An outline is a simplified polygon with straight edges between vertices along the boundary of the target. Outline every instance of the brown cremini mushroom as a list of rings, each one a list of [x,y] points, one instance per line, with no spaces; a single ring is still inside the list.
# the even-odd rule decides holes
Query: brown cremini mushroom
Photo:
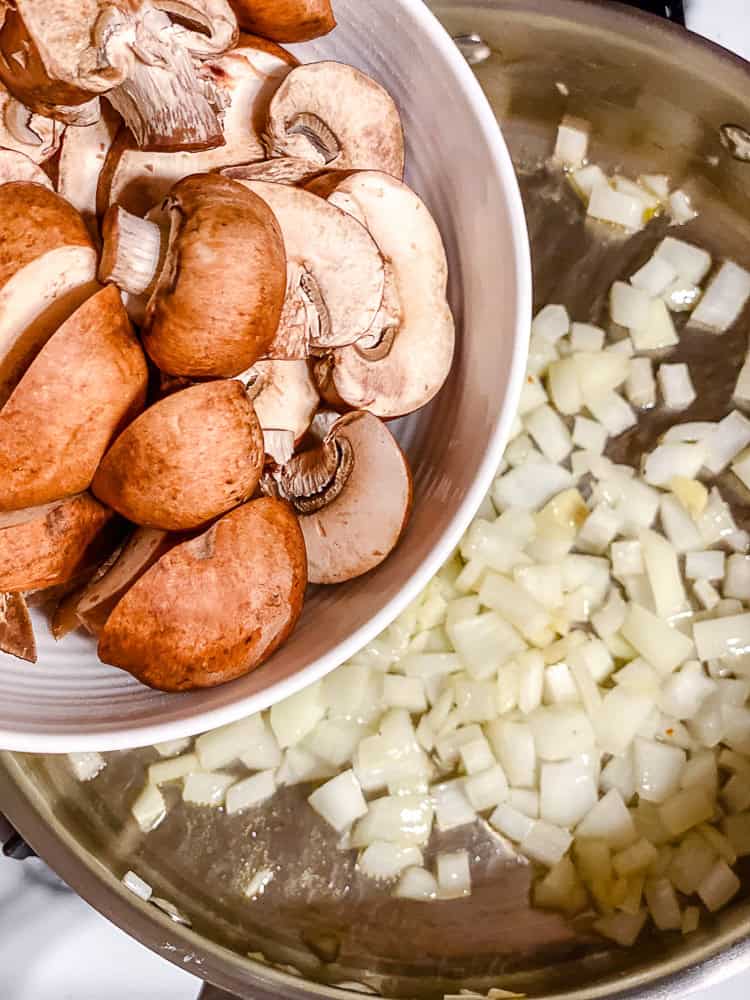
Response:
[[[412,481],[408,463],[401,449],[385,425],[369,412],[354,412],[336,421],[319,447],[297,455],[274,476],[281,497],[288,498],[299,514],[307,552],[309,582],[319,584],[340,583],[364,574],[381,563],[395,547],[407,523],[412,504]]]
[[[148,375],[146,362],[115,287],[109,286],[84,302],[50,339],[35,358],[0,411],[0,510],[8,511],[45,503],[86,490],[110,441],[121,426],[144,406]]]
[[[114,608],[100,634],[98,652],[101,660],[130,672],[143,683],[166,692],[215,686],[242,676],[267,659],[291,632],[302,610],[306,580],[305,545],[292,508],[276,499],[261,499],[246,504],[225,515],[202,534],[170,549],[134,583]]]
[[[319,398],[308,361],[258,361],[251,369],[239,377],[247,386],[258,420],[263,431],[275,430],[291,432],[292,447],[305,435],[314,417],[319,404]]]
[[[101,281],[113,281],[128,293],[150,293],[142,331],[143,344],[156,365],[168,375],[233,377],[253,365],[267,350],[276,332],[284,299],[286,280],[286,260],[281,230],[269,206],[240,183],[211,173],[184,178],[172,190],[167,203],[171,227],[166,248],[158,224],[132,216],[113,205],[104,222],[104,246],[100,268]]]
[[[354,67],[341,63],[326,61],[303,65],[292,71],[278,89],[270,104],[265,140],[270,157],[293,156],[312,161],[333,169],[383,170],[401,180],[404,166],[404,138],[399,112],[393,100],[383,87]]]
[[[277,42],[304,42],[320,37],[332,31],[336,24],[330,0],[230,0],[241,27]]]
[[[144,216],[150,208],[164,199],[177,181],[189,175],[212,171],[229,164],[242,164],[264,159],[265,152],[260,138],[271,97],[280,83],[297,62],[289,53],[267,41],[241,35],[238,47],[201,65],[201,76],[211,80],[223,105],[222,120],[223,144],[214,148],[192,152],[148,152],[138,148],[125,128],[111,148],[101,178],[99,193],[99,211],[102,215],[110,205],[116,203],[133,214]]]
[[[382,300],[384,283],[384,265],[376,244],[366,229],[349,215],[309,192],[298,188],[269,182],[237,180],[241,184],[261,198],[269,205],[280,225],[285,244],[288,272],[284,309],[275,336],[266,353],[273,359],[303,359],[314,353],[354,342],[368,331],[375,319]]]
[[[379,417],[388,419],[410,413],[428,403],[443,385],[451,369],[455,345],[454,321],[447,300],[447,261],[440,232],[422,200],[405,184],[382,172],[365,171],[321,176],[309,184],[309,188],[361,222],[369,230],[386,262],[386,290],[379,315],[367,335],[352,346],[336,350],[316,369],[324,399],[338,398],[351,408],[369,410]]]
[[[33,663],[37,662],[37,656],[35,639],[27,605],[24,596],[19,593],[1,593],[0,598],[0,651],[7,653],[16,657]]]
[[[256,489],[263,467],[263,435],[251,402],[240,381],[224,380],[199,384],[167,396],[142,413],[120,434],[104,457],[93,479],[92,492],[103,502],[134,523],[164,530],[178,531],[198,528],[248,499]]]
[[[10,515],[0,515],[0,592],[21,592],[44,589],[68,582],[89,566],[98,563],[111,544],[114,514],[86,492],[62,501],[14,512]]]

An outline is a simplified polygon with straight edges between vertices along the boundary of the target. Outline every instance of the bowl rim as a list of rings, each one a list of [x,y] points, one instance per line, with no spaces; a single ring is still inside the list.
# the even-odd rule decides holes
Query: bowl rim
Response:
[[[513,325],[512,355],[503,404],[492,427],[489,444],[467,491],[450,522],[419,569],[407,579],[387,604],[346,638],[308,666],[261,690],[212,709],[195,710],[183,718],[162,722],[148,721],[96,726],[89,732],[40,732],[33,728],[0,726],[0,748],[18,752],[53,753],[130,749],[189,736],[228,724],[265,709],[312,684],[334,670],[389,626],[419,594],[454,550],[479,507],[498,469],[516,411],[524,378],[532,311],[532,278],[530,248],[524,210],[513,164],[495,115],[475,75],[444,28],[422,0],[398,0],[428,44],[438,51],[449,66],[474,115],[505,194],[511,239],[507,255],[512,264],[516,312]]]

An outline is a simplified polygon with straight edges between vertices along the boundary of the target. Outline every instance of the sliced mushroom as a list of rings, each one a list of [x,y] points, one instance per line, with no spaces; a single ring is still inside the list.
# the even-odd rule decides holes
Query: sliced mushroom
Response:
[[[12,182],[27,182],[39,184],[49,190],[53,190],[52,181],[42,168],[25,154],[16,150],[0,148],[0,185]]]
[[[233,377],[251,366],[267,351],[278,325],[285,293],[286,261],[281,230],[268,204],[236,182],[212,173],[185,178],[174,187],[167,202],[172,226],[162,268],[153,282],[142,332],[144,346],[157,366],[168,375]],[[121,224],[105,228],[102,280],[111,280],[116,273],[119,286],[136,294],[147,282],[141,243],[150,238],[154,248],[161,237],[159,226],[142,221],[137,228],[122,225],[122,213],[115,208]],[[156,274],[161,253],[150,255]],[[150,224],[151,238],[145,235]],[[118,261],[114,272],[111,261]]]
[[[258,361],[248,372],[239,377],[248,385],[258,421],[263,430],[285,430],[292,432],[292,446],[307,432],[319,404],[319,398],[309,364],[304,361]]]
[[[177,38],[193,55],[203,58],[225,52],[236,45],[238,38],[238,22],[230,4],[225,0],[154,0],[154,5],[170,16]]]
[[[298,511],[307,551],[309,582],[320,584],[340,583],[364,574],[381,563],[395,547],[407,523],[412,504],[412,481],[408,463],[398,444],[382,422],[368,412],[356,412],[340,418],[332,427],[321,445],[312,451],[299,453],[276,476],[281,495],[287,497]]]
[[[58,505],[45,505],[38,509],[29,511],[25,520],[0,529],[0,592],[20,592],[45,589],[68,582],[88,566],[99,562],[112,542],[115,515],[86,492],[67,499]]]
[[[97,193],[99,179],[121,123],[121,119],[108,105],[104,105],[99,120],[90,126],[68,126],[63,137],[58,168],[58,192],[81,213],[88,226],[96,231]]]
[[[267,351],[270,358],[299,358],[337,346],[353,343],[370,329],[382,301],[384,282],[384,266],[378,248],[366,229],[349,215],[307,191],[285,185],[258,181],[236,181],[260,197],[270,206],[282,230],[286,251],[288,270],[285,308],[273,344]]]
[[[109,285],[84,302],[54,334],[33,361],[0,411],[0,509],[6,511],[41,504],[87,489],[108,444],[123,422],[132,418],[144,405],[148,374],[145,358],[131,327],[116,288]]]
[[[312,182],[309,188],[365,224],[388,263],[382,309],[369,333],[355,345],[332,352],[330,363],[317,369],[323,397],[328,399],[332,391],[350,407],[368,410],[385,419],[408,414],[429,402],[445,382],[452,364],[455,344],[454,322],[447,300],[447,263],[440,232],[422,200],[404,184],[383,173],[366,171],[324,176]]]
[[[325,169],[320,164],[294,157],[282,157],[260,162],[226,167],[221,170],[222,175],[239,180],[255,180],[276,183],[303,186],[318,177]]]
[[[252,405],[241,383],[233,379],[199,384],[165,397],[136,418],[119,436],[104,457],[93,479],[92,491],[99,499],[134,523],[161,529],[178,531],[198,528],[248,499],[256,489],[263,466],[264,449],[262,432]]]
[[[294,156],[313,161],[333,169],[355,169],[382,170],[402,179],[404,164],[404,145],[402,125],[397,107],[383,87],[357,69],[342,63],[326,61],[299,66],[288,76],[271,101],[265,139],[270,156]]]
[[[143,216],[152,207],[164,199],[177,181],[192,174],[212,171],[229,164],[237,164],[264,159],[265,153],[260,137],[272,94],[297,61],[282,49],[269,43],[242,36],[239,47],[203,64],[200,75],[212,82],[224,108],[222,117],[223,145],[195,152],[149,152],[137,148],[126,129],[112,147],[103,173],[98,207],[102,213],[115,202],[132,213]]]
[[[124,544],[95,574],[87,584],[64,599],[57,608],[53,621],[53,634],[57,640],[81,625],[94,635],[99,634],[111,612],[130,587],[166,552],[179,541],[179,537],[160,530],[138,526]]]
[[[37,662],[37,655],[35,639],[27,605],[24,596],[19,593],[1,593],[0,598],[0,651],[4,652],[32,663]]]
[[[323,36],[333,30],[336,24],[330,0],[231,0],[234,9],[241,27],[277,42],[304,42]]]
[[[287,504],[268,498],[250,502],[225,515],[204,533],[171,549],[143,574],[116,605],[100,634],[98,652],[101,660],[128,671],[144,683],[161,690],[176,691],[214,686],[244,675],[267,659],[292,631],[302,609],[306,579],[305,545],[295,515]]]
[[[12,96],[0,85],[0,147],[20,152],[36,163],[42,163],[51,158],[59,147],[65,128],[53,119],[35,114],[23,104]]]

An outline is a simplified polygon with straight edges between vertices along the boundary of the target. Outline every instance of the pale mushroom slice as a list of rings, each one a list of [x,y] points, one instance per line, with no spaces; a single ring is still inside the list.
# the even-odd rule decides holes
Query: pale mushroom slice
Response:
[[[276,331],[283,306],[286,281],[286,259],[280,226],[266,202],[241,184],[217,174],[199,174],[178,181],[167,200],[170,229],[166,245],[159,224],[135,217],[113,205],[104,221],[104,246],[100,268],[101,281],[113,281],[128,293],[149,295],[142,331],[143,344],[154,362],[163,373],[197,378],[214,376],[235,377],[265,355]]]
[[[112,147],[102,174],[98,203],[101,215],[111,205],[117,203],[133,214],[142,215],[165,198],[176,181],[192,174],[213,171],[230,164],[246,164],[264,158],[265,152],[260,137],[271,97],[280,83],[297,63],[296,59],[279,47],[263,40],[242,36],[238,47],[202,65],[201,76],[211,80],[223,104],[222,125],[224,144],[210,149],[191,152],[150,152],[136,148],[126,129]]]
[[[405,184],[382,172],[367,171],[321,176],[308,187],[365,225],[388,263],[383,308],[367,336],[354,345],[335,351],[317,369],[323,397],[330,400],[332,393],[353,409],[367,409],[385,420],[407,414],[427,404],[439,390],[450,373],[455,347],[455,326],[447,298],[447,260],[440,232],[422,200]]]
[[[234,179],[264,181],[283,184],[304,186],[321,175],[326,169],[317,163],[295,157],[281,157],[259,162],[226,167],[220,171],[223,175]]]
[[[263,431],[286,431],[291,433],[292,448],[305,435],[316,413],[320,400],[308,362],[301,360],[261,360],[239,378],[247,385],[258,420]]]
[[[269,358],[298,359],[336,347],[354,343],[370,329],[382,302],[384,283],[384,264],[375,242],[365,228],[348,214],[306,190],[270,182],[237,180],[244,186],[264,200],[271,208],[281,228],[287,257],[287,283],[284,309],[273,344],[266,350]]]
[[[53,191],[53,185],[51,179],[39,165],[22,152],[11,149],[0,148],[0,185],[16,181],[24,181],[39,184]]]
[[[290,73],[271,101],[265,138],[270,157],[293,156],[310,160],[333,169],[359,169],[382,170],[400,179],[404,169],[404,138],[399,112],[392,98],[382,86],[354,67],[338,62],[325,61],[301,66]]]
[[[170,16],[177,38],[195,57],[204,58],[225,52],[236,45],[239,32],[237,19],[230,4],[225,0],[153,0],[155,6]]]
[[[342,417],[332,426],[319,448],[298,454],[274,476],[281,496],[289,499],[299,515],[307,552],[309,582],[316,584],[341,583],[364,574],[379,565],[396,546],[407,524],[412,504],[412,479],[407,460],[395,439],[381,420],[366,412],[355,412]]]
[[[40,164],[51,158],[58,150],[65,126],[51,118],[36,114],[11,95],[0,84],[0,147],[23,153],[34,162]]]
[[[67,126],[62,140],[58,168],[57,191],[80,212],[92,231],[96,231],[97,193],[99,182],[107,157],[121,126],[121,118],[105,103],[99,121],[87,126]]]
[[[37,653],[33,628],[25,598],[21,593],[0,593],[0,651],[4,652],[32,663],[37,662]]]
[[[231,0],[240,25],[244,28],[277,42],[305,42],[322,36],[333,30],[336,24],[330,0]]]

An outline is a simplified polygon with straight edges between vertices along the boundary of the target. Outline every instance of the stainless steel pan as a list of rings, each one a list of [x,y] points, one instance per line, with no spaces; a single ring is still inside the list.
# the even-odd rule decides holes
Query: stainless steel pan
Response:
[[[664,996],[723,978],[750,965],[750,871],[744,873],[748,891],[718,918],[692,937],[654,936],[632,951],[611,949],[581,926],[529,908],[530,869],[481,827],[470,835],[479,875],[472,899],[434,905],[398,902],[359,879],[348,856],[333,850],[333,838],[314,820],[299,789],[288,791],[257,817],[227,817],[175,807],[162,827],[144,839],[127,812],[153,750],[111,755],[106,772],[90,786],[74,783],[63,760],[4,754],[0,758],[0,806],[24,837],[76,891],[123,929],[165,957],[241,997],[341,997],[346,982],[390,997],[439,997],[462,986],[483,990],[493,986],[557,1000]],[[683,234],[750,267],[750,165],[728,138],[727,125],[750,128],[750,76],[747,65],[726,52],[668,24],[615,5],[569,0],[489,0],[433,4],[453,36],[478,32],[492,53],[476,70],[503,125],[521,177],[534,253],[536,303],[564,301],[578,319],[598,319],[609,284],[646,257],[663,232],[658,222],[628,241],[586,226],[574,195],[547,163],[557,125],[564,112],[585,116],[595,126],[592,159],[634,175],[643,170],[669,173],[689,187],[702,212]],[[728,336],[691,341],[685,349],[700,370],[700,419],[721,417],[747,344],[747,326]],[[120,886],[119,877],[131,867],[181,910],[192,927],[173,922],[153,906],[140,903]],[[634,459],[660,429],[658,416],[616,445],[619,456]],[[253,903],[241,891],[253,869],[272,865],[276,874],[266,893]],[[747,512],[738,496],[736,512],[748,524]],[[261,952],[275,967],[246,956]],[[299,976],[277,968],[292,965]]]

